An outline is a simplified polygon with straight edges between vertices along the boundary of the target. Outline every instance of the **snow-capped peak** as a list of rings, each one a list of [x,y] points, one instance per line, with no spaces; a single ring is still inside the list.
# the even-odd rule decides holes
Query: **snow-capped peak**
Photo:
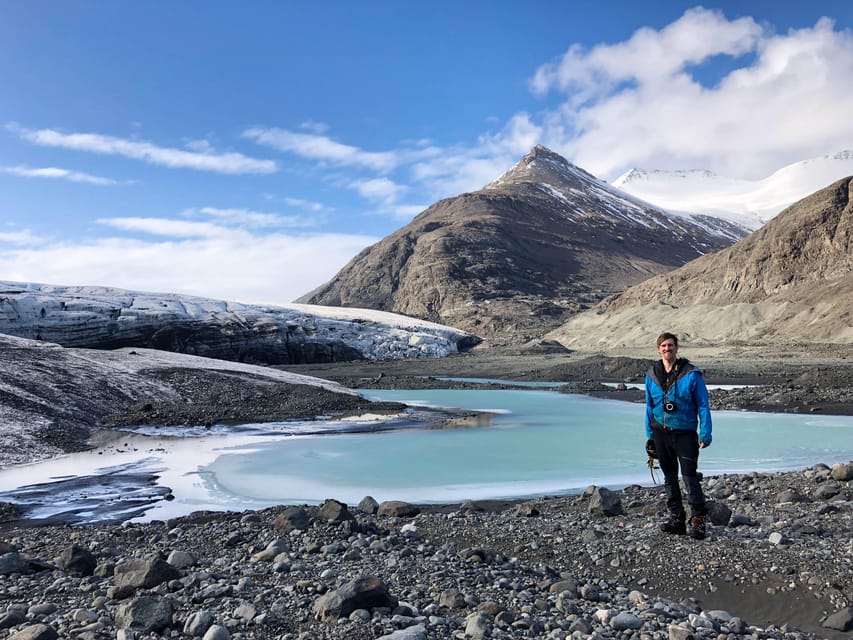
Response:
[[[788,206],[835,181],[853,174],[853,150],[844,150],[834,154],[829,154],[787,165],[762,180],[744,180],[725,177],[706,170],[673,171],[632,169],[613,181],[613,186],[667,210],[700,214],[736,222],[754,230],[760,227]]]

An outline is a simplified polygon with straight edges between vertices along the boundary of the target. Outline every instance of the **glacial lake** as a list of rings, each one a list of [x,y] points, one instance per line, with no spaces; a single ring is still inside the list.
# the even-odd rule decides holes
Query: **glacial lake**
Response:
[[[377,390],[363,393],[369,399],[397,401],[415,405],[460,408],[494,413],[489,426],[451,429],[424,429],[401,420],[391,430],[377,417],[346,421],[273,423],[230,428],[167,430],[184,436],[167,438],[129,434],[106,452],[77,453],[54,460],[0,471],[0,500],[33,504],[31,517],[45,517],[74,505],[82,522],[90,512],[96,521],[96,506],[112,501],[119,511],[122,504],[155,499],[143,509],[128,509],[128,516],[139,520],[164,519],[204,509],[241,511],[281,504],[318,504],[330,497],[353,505],[369,494],[377,500],[402,500],[419,503],[453,503],[468,500],[516,498],[576,493],[591,484],[619,488],[632,484],[651,485],[653,481],[645,462],[644,405],[533,388],[518,390]],[[714,443],[700,454],[700,469],[706,476],[753,471],[780,471],[853,460],[853,417],[714,411]],[[174,500],[158,499],[169,487]],[[90,478],[83,486],[74,479]]]

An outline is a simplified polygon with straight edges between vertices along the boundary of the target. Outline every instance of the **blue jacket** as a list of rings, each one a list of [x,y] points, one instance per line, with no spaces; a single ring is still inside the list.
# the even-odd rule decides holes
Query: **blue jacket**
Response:
[[[646,417],[645,424],[647,438],[653,438],[653,427],[696,431],[698,426],[699,440],[710,446],[712,439],[712,423],[707,389],[703,379],[701,370],[681,357],[675,364],[678,369],[675,383],[665,393],[663,381],[659,379],[654,366],[646,372],[645,382]],[[675,405],[674,411],[668,412],[663,408],[668,401]]]

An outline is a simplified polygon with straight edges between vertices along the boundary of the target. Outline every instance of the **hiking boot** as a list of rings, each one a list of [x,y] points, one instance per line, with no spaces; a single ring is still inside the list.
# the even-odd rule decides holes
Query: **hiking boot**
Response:
[[[668,520],[660,524],[660,530],[665,533],[670,534],[684,535],[686,531],[685,519],[671,514]]]
[[[689,535],[696,540],[703,540],[706,536],[706,523],[707,519],[706,516],[693,516],[690,520],[690,530]]]

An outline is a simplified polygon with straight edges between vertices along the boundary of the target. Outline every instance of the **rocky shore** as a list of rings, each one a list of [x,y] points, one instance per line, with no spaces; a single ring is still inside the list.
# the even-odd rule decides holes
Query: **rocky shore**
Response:
[[[710,534],[704,542],[660,533],[656,525],[665,508],[661,487],[629,487],[617,493],[593,486],[580,496],[545,497],[522,503],[468,503],[440,508],[389,502],[378,504],[368,496],[357,506],[337,502],[239,513],[201,512],[170,521],[108,526],[5,528],[0,534],[0,636],[16,639],[79,638],[85,640],[170,638],[373,639],[533,638],[714,639],[745,637],[795,640],[818,637],[840,640],[853,637],[853,463],[777,474],[726,475],[703,480],[712,504]]]

